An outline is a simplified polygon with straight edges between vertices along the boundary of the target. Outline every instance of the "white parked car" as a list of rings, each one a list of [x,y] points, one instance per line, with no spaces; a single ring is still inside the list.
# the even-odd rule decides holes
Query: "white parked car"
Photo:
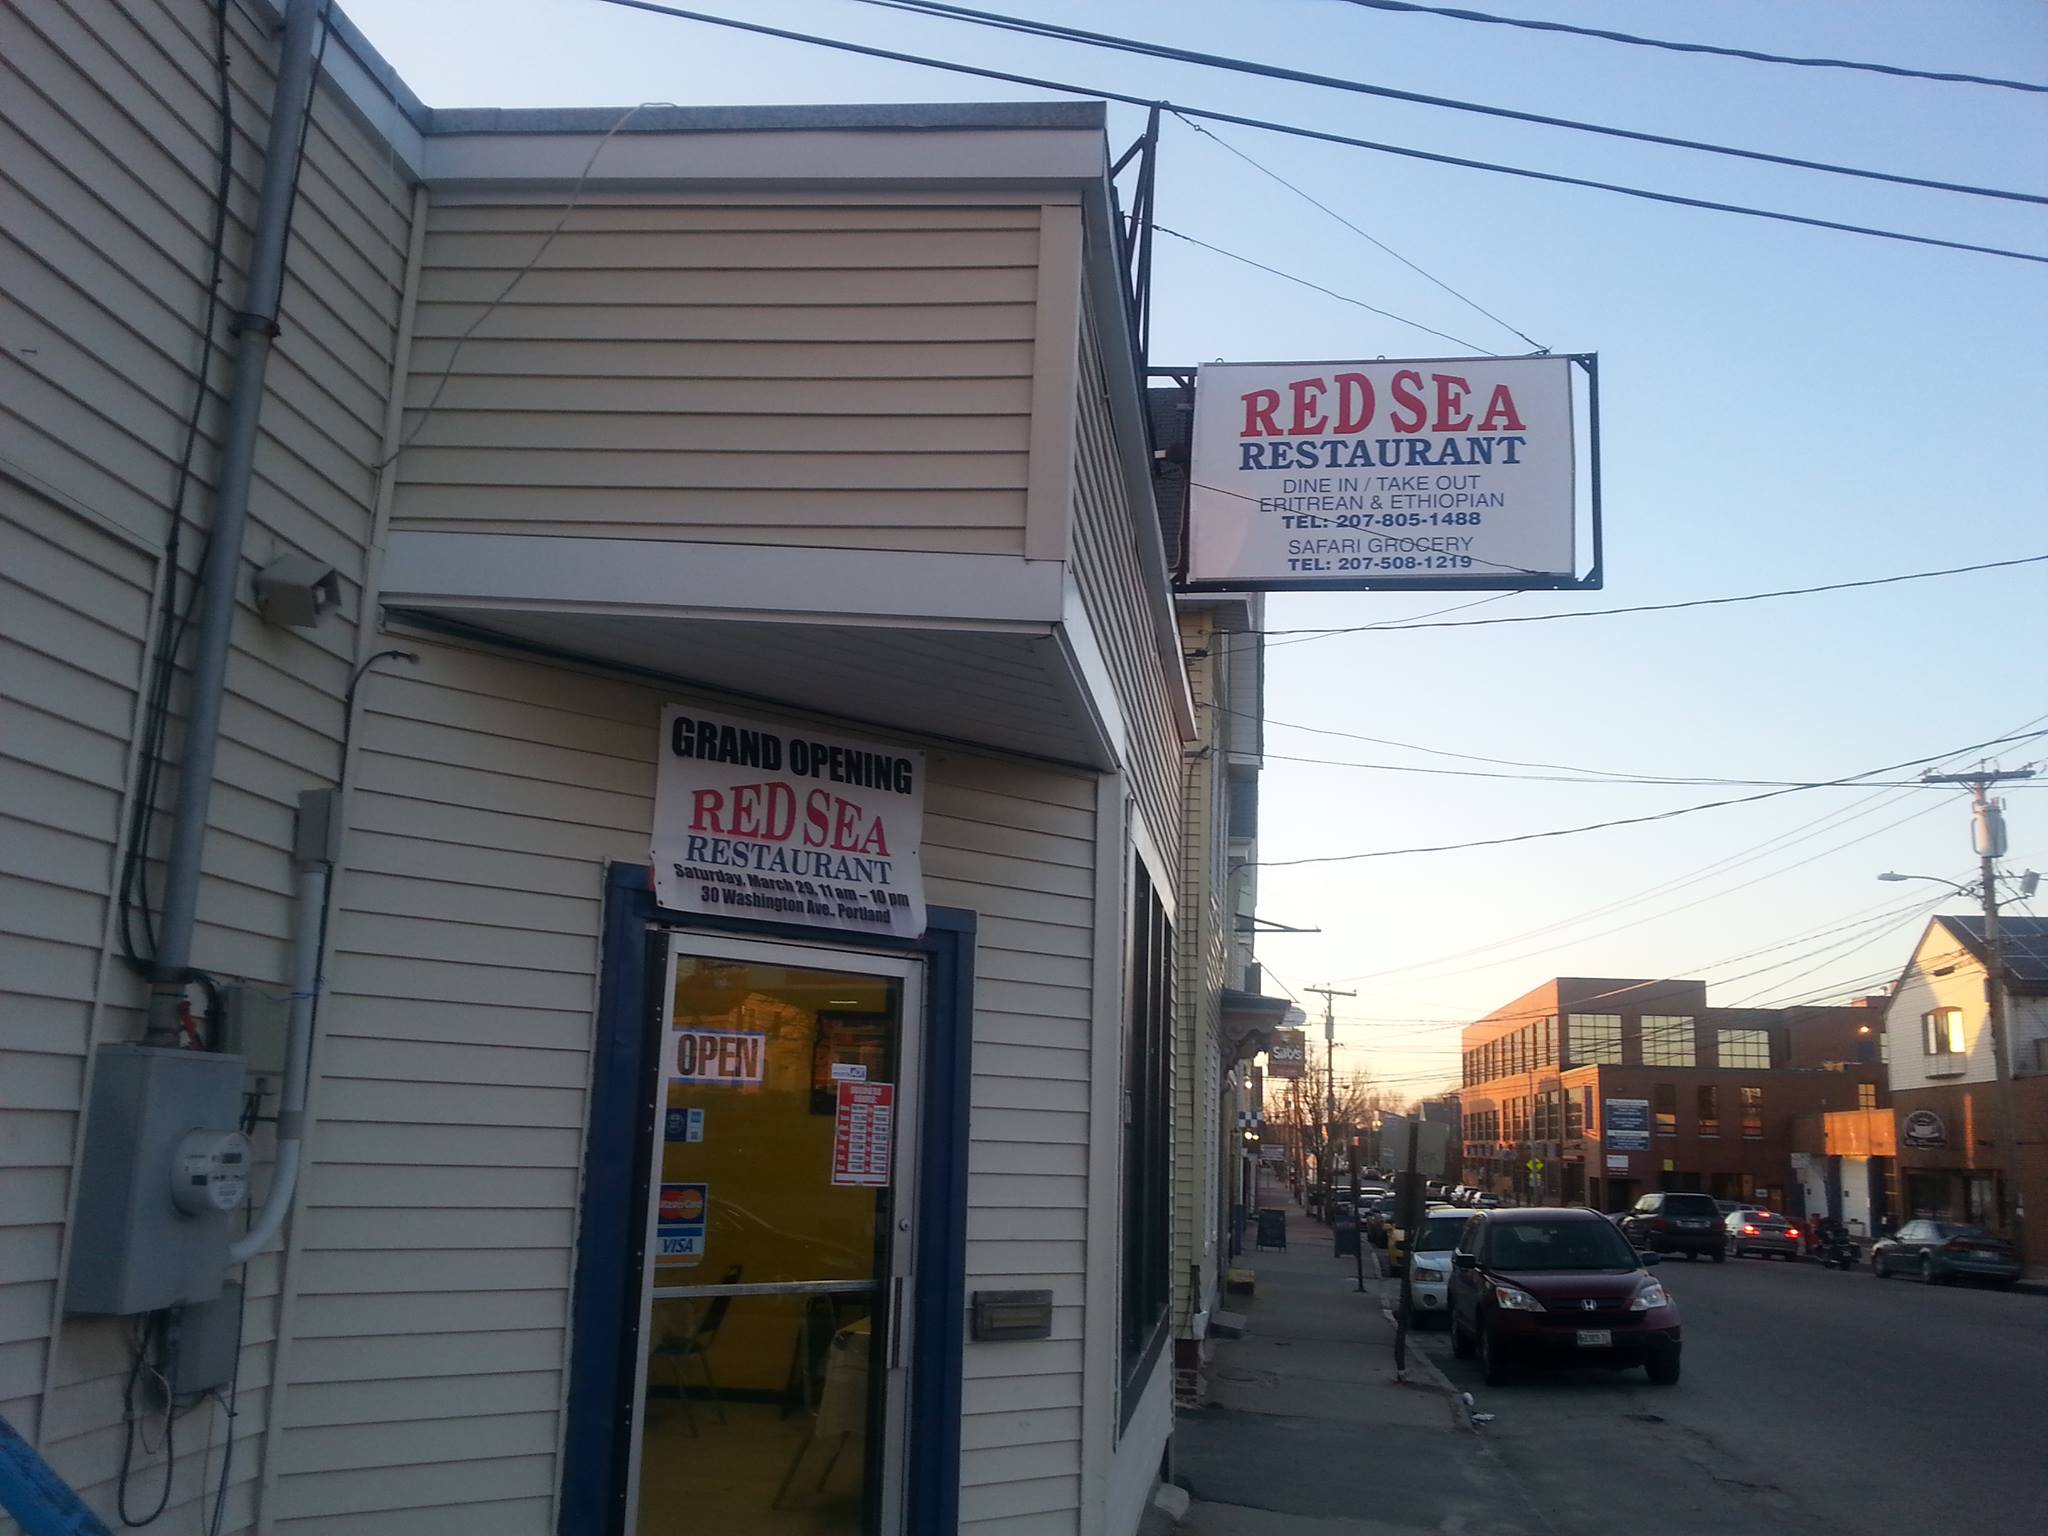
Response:
[[[1409,1259],[1414,1321],[1419,1324],[1437,1317],[1449,1317],[1448,1289],[1453,1251],[1467,1222],[1471,1219],[1467,1212],[1451,1207],[1436,1207],[1427,1211],[1415,1236]]]

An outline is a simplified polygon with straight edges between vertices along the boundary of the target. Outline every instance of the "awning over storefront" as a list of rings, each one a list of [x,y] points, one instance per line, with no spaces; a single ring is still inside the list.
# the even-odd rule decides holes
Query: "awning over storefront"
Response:
[[[1283,1022],[1285,1014],[1296,1005],[1289,999],[1225,988],[1221,994],[1221,1035],[1226,1063],[1233,1063],[1248,1059],[1266,1048],[1273,1030]]]

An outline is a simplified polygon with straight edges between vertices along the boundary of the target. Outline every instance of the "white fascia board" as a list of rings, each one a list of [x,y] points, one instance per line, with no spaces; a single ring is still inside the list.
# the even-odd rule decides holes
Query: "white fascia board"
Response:
[[[499,131],[432,133],[424,143],[423,176],[434,188],[490,184],[574,184],[592,169],[592,188],[661,187],[679,190],[726,186],[849,185],[983,188],[1070,185],[1101,175],[1101,128],[909,130],[847,129],[664,132],[651,116],[644,132],[631,123],[605,143],[603,131]],[[592,151],[604,143],[600,164],[591,168]]]
[[[386,149],[405,168],[413,182],[421,179],[425,138],[421,124],[429,114],[349,19],[337,10],[330,18],[338,46],[327,48],[320,64],[324,83],[338,95],[345,109],[374,142]]]
[[[1067,657],[1070,674],[1079,680],[1082,707],[1088,712],[1108,763],[1124,766],[1127,754],[1128,731],[1110,669],[1075,579],[1070,574],[1065,577],[1064,612],[1055,638]]]
[[[389,537],[382,599],[388,606],[445,609],[531,606],[671,616],[772,618],[779,622],[872,623],[1042,632],[1066,619],[1065,563],[998,556],[505,534],[470,534],[400,530]]]

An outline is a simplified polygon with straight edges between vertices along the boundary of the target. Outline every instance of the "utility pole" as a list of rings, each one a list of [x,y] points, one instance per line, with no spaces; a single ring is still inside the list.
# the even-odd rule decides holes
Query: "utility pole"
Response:
[[[2000,1182],[2000,1213],[2008,1235],[2025,1260],[2024,1213],[2020,1202],[2017,1121],[2007,1027],[2005,979],[2000,939],[1997,859],[2006,852],[2007,841],[2001,805],[1989,798],[1989,788],[2001,782],[2032,778],[2032,769],[1998,770],[1983,768],[1970,773],[1922,775],[1925,782],[1963,785],[1971,790],[1973,802],[1973,842],[1980,859],[1980,877],[1986,963],[1987,1024],[1991,1034],[2000,1116],[2000,1151],[2003,1170]]]
[[[1325,1041],[1326,1111],[1322,1144],[1324,1149],[1320,1176],[1327,1183],[1331,1177],[1331,1152],[1336,1132],[1335,1118],[1334,1067],[1334,1021],[1333,999],[1338,996],[1352,998],[1358,994],[1354,991],[1344,991],[1328,987],[1310,987],[1305,990],[1323,997],[1325,1004]]]

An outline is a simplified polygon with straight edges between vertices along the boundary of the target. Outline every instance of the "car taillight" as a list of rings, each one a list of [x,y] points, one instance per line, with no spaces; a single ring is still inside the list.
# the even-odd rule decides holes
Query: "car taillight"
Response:
[[[1758,1228],[1753,1225],[1745,1225],[1742,1229],[1743,1235],[1758,1235]]]
[[[1797,1228],[1788,1228],[1786,1234],[1788,1238],[1797,1239],[1802,1235]]]

